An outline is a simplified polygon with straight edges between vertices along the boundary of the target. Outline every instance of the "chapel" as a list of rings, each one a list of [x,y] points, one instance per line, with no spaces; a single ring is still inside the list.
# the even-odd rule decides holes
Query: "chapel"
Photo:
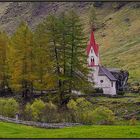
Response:
[[[127,71],[123,71],[119,69],[113,68],[107,68],[103,66],[100,62],[99,46],[96,42],[94,37],[94,33],[95,32],[91,31],[90,38],[86,49],[87,55],[88,67],[89,67],[91,71],[89,75],[88,79],[90,82],[94,82],[95,89],[96,88],[101,88],[103,90],[103,94],[106,94],[115,95],[120,91],[124,91],[127,84],[128,76],[129,75]]]

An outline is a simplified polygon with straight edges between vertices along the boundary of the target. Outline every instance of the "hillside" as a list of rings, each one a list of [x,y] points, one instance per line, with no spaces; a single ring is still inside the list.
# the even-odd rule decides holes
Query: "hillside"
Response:
[[[100,50],[101,62],[104,65],[108,67],[113,67],[122,68],[128,70],[130,73],[129,82],[140,81],[140,37],[139,39],[140,33],[140,2],[112,2],[105,2],[99,3],[95,3],[97,15],[97,19],[100,25],[98,30],[96,30],[95,35],[97,41],[100,46]],[[89,7],[91,4],[91,2],[31,2],[0,2],[0,28],[6,30],[10,34],[14,32],[19,23],[23,20],[27,21],[29,25],[32,29],[48,15],[51,13],[59,14],[61,11],[73,8],[80,14],[81,18],[85,24],[85,31],[89,37],[88,22],[87,24],[88,17],[87,15]]]

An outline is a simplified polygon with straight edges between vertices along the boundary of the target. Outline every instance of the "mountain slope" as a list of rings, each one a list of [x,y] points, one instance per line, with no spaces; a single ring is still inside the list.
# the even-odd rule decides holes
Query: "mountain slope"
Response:
[[[101,64],[105,65],[108,67],[116,67],[125,69],[130,72],[130,82],[135,81],[140,81],[140,37],[139,39],[140,33],[140,2],[101,2],[101,3],[97,2],[95,3],[96,9],[98,22],[100,23],[99,29],[95,33],[95,37],[100,47]],[[0,28],[6,30],[10,34],[14,32],[19,23],[23,20],[27,21],[29,25],[32,29],[48,15],[51,13],[59,14],[63,9],[64,11],[72,8],[76,10],[85,24],[85,31],[89,37],[88,22],[88,15],[87,15],[89,7],[91,4],[91,2],[0,2]]]

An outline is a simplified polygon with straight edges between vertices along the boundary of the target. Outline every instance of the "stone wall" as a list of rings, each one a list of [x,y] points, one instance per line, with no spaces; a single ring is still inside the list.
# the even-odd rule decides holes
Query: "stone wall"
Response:
[[[83,125],[79,123],[43,123],[39,122],[29,121],[17,120],[14,118],[4,117],[0,115],[0,121],[9,122],[18,124],[22,124],[25,125],[38,127],[43,128],[59,128],[70,127],[79,125]]]

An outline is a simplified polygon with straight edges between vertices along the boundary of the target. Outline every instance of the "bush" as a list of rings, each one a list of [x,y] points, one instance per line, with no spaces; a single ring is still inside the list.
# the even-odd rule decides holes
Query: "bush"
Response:
[[[15,99],[11,98],[7,99],[0,99],[0,114],[7,117],[15,117],[15,115],[18,111],[19,109],[19,105]]]
[[[83,98],[78,98],[75,102],[72,98],[67,105],[68,109],[70,110],[71,120],[74,122],[88,123],[91,122],[92,117],[91,116],[92,104],[84,98],[82,97]]]
[[[49,103],[46,103],[43,114],[43,121],[48,122],[57,122],[59,118],[59,116],[57,112],[57,106],[55,105],[50,101]]]
[[[137,121],[135,116],[134,116],[130,119],[129,124],[132,125],[136,125],[136,121]]]
[[[40,99],[36,99],[32,104],[28,103],[26,106],[25,111],[25,119],[30,120],[45,122],[58,122],[59,116],[58,112],[57,111],[57,106],[55,105],[50,101],[49,103],[45,103],[41,100]]]
[[[72,119],[73,121],[82,123],[87,124],[113,124],[115,120],[115,117],[113,112],[107,108],[102,106],[99,107],[94,110],[93,109],[93,105],[88,101],[84,98],[80,98],[75,101],[73,99],[69,101],[69,104],[68,102],[67,106],[71,111],[71,115],[73,119]]]
[[[31,118],[35,121],[42,121],[43,111],[44,113],[45,108],[45,104],[42,100],[38,99],[37,99],[31,104],[28,103],[26,106],[25,111],[27,115],[29,115],[30,120]]]
[[[103,89],[101,88],[95,88],[95,93],[103,93]]]
[[[91,94],[95,93],[95,89],[93,88],[87,88],[82,91],[86,94]]]
[[[93,110],[88,110],[82,113],[81,122],[84,124],[94,124],[94,121]]]
[[[6,102],[6,100],[4,99],[0,99],[0,115],[4,115],[5,113],[4,114],[4,109]]]
[[[101,106],[99,107],[94,110],[92,115],[94,116],[93,122],[96,124],[113,124],[115,120],[115,116],[113,112],[106,107]]]
[[[133,93],[140,93],[140,83],[139,82],[135,82],[131,84],[130,87],[130,91]]]
[[[87,109],[93,106],[92,105],[92,104],[84,98],[82,97],[77,99],[76,100],[76,101],[72,99],[68,102],[67,106],[69,109],[76,110],[81,110],[82,111]]]
[[[122,95],[122,97],[125,93],[125,91],[119,91],[118,90],[117,95]]]
[[[29,103],[27,103],[24,111],[24,119],[27,120],[31,121],[32,119],[32,113],[31,104]]]

